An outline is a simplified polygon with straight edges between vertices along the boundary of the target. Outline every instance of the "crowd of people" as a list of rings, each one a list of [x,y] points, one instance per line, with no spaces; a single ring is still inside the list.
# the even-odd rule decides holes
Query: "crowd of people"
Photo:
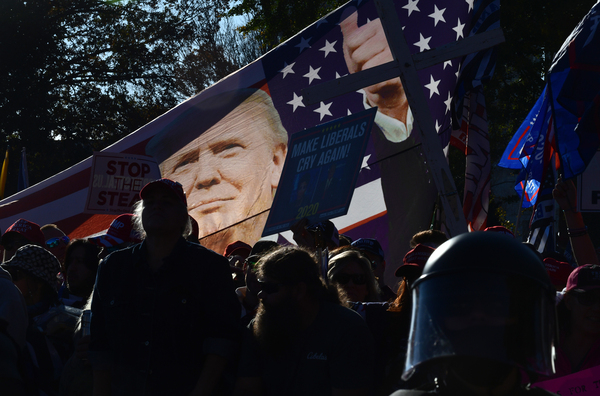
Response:
[[[600,365],[600,264],[576,204],[573,183],[559,179],[554,196],[565,215],[574,258],[543,257],[527,243],[519,243],[508,229],[498,226],[449,238],[442,231],[428,230],[416,233],[402,263],[388,263],[379,241],[367,237],[354,240],[338,232],[331,220],[311,225],[305,218],[292,227],[297,245],[282,246],[266,239],[251,245],[239,240],[217,253],[198,244],[198,226],[188,213],[187,198],[180,183],[164,178],[145,185],[131,213],[117,216],[104,234],[72,240],[54,224],[40,225],[20,218],[0,238],[3,254],[0,276],[0,389],[1,395],[421,395],[430,394],[492,395],[550,394],[532,384]],[[383,277],[388,267],[395,267],[396,282],[390,286]]]

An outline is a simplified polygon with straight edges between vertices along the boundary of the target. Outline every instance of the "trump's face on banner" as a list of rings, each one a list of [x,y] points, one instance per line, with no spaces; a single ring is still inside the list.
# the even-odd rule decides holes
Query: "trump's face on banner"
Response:
[[[155,155],[161,163],[161,176],[181,182],[187,197],[189,214],[198,221],[200,238],[224,230],[218,239],[211,240],[210,247],[221,254],[228,243],[240,240],[252,244],[259,239],[280,178],[287,150],[287,135],[267,94],[259,90],[252,91],[251,95],[246,90],[210,98],[181,117],[174,127],[168,128],[169,133],[161,135],[159,144],[154,139],[148,144],[147,151],[154,144]],[[173,139],[180,141],[178,145],[171,144]],[[170,150],[164,144],[171,145]],[[181,140],[188,140],[184,145]]]

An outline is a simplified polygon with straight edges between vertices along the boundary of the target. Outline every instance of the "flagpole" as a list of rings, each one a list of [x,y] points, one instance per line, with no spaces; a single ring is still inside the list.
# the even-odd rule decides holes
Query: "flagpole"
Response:
[[[25,189],[29,187],[28,171],[27,166],[26,148],[23,146],[21,153],[21,163],[19,169],[19,173],[17,190],[20,191]]]
[[[9,159],[9,150],[10,146],[7,145],[7,147],[5,157],[0,175],[0,199],[4,198],[5,189],[7,178],[8,167]]]
[[[429,228],[430,230],[434,230],[435,229],[436,217],[439,207],[439,203],[440,197],[439,199],[439,194],[438,192],[438,197],[436,198],[436,202],[435,202]]]
[[[558,133],[558,127],[556,121],[556,117],[554,105],[554,99],[552,91],[552,86],[551,81],[550,74],[547,74],[547,80],[548,94],[550,95],[551,117],[552,127],[554,130],[554,138],[556,146],[556,153],[558,157],[559,161],[559,177],[563,177],[561,176],[564,175],[563,164],[559,154],[560,152],[559,148]]]
[[[547,73],[547,82],[548,92],[550,96],[550,103],[552,116],[551,119],[552,127],[554,131],[555,150],[555,154],[558,159],[559,164],[558,175],[560,177],[564,176],[563,162],[560,157],[559,141],[558,136],[558,126],[556,122],[556,117],[554,103],[554,97],[552,92],[551,73]],[[554,225],[553,229],[554,235],[554,243],[553,250],[556,251],[557,243],[557,239],[556,235],[559,229],[558,225],[557,206],[559,205],[554,205],[554,220],[553,218]],[[553,163],[552,165],[552,160],[554,160],[554,157],[552,157],[550,163],[553,173],[557,170]],[[555,177],[555,183],[559,180]],[[560,211],[559,214],[560,217]]]
[[[554,236],[553,241],[554,242],[553,251],[557,251],[558,244],[558,240],[557,235],[560,229],[559,227],[560,207],[555,200],[553,203],[553,227],[552,231],[554,232]],[[553,172],[555,187],[558,180],[557,175],[558,177],[556,168],[552,165],[552,172]],[[559,155],[557,150],[553,155],[558,156]],[[559,161],[561,165],[561,167],[563,162]]]
[[[525,178],[522,191],[520,202],[519,204],[517,217],[515,225],[515,234],[518,235],[519,228],[518,227],[520,220],[522,210],[522,206],[524,198],[524,196],[526,193],[527,184],[528,180],[529,173],[525,171]]]

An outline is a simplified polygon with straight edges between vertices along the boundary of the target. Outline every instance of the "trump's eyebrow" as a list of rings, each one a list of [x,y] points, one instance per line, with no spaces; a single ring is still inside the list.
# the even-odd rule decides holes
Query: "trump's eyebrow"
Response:
[[[237,136],[233,136],[231,137],[227,137],[222,139],[218,139],[215,141],[209,143],[209,147],[210,151],[214,154],[219,154],[231,149],[238,147],[245,149],[248,144],[244,142],[244,140]]]
[[[199,157],[199,150],[197,149],[193,149],[188,151],[182,155],[180,157],[175,163],[172,169],[172,173],[173,172],[177,171],[177,169],[184,166],[188,164],[197,162]]]

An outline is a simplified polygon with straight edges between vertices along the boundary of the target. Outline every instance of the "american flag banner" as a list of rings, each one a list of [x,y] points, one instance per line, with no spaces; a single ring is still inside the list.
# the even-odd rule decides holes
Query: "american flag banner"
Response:
[[[368,25],[381,25],[373,1],[356,0],[323,18],[274,50],[263,58],[263,64],[271,95],[283,119],[289,120],[295,131],[365,109],[364,91],[360,91],[307,107],[301,104],[301,90],[306,87],[343,76],[350,73],[344,55],[344,36],[361,31],[366,35],[375,35]],[[466,27],[473,2],[401,0],[395,2],[406,40],[414,53],[423,52],[465,37]],[[439,133],[449,130],[449,114],[460,63],[459,59],[445,62],[421,71],[419,75]],[[382,57],[385,50],[383,46],[379,51]],[[371,64],[365,62],[366,69]],[[352,26],[345,29],[346,24]]]
[[[463,202],[463,211],[470,231],[486,229],[489,204],[491,175],[491,163],[485,100],[483,92],[483,84],[493,76],[497,51],[494,47],[486,50],[467,55],[463,62],[456,87],[455,100],[452,113],[454,129],[450,138],[450,143],[465,153],[466,157],[465,184]],[[475,3],[469,31],[470,36],[500,27],[500,2],[493,0],[480,0]]]
[[[263,62],[271,96],[280,114],[291,121],[294,130],[360,111],[369,105],[369,88],[328,100],[312,106],[304,106],[301,101],[301,90],[306,87],[337,78],[355,70],[347,63],[349,49],[345,42],[357,41],[361,34],[367,35],[376,48],[376,29],[380,24],[374,2],[354,1],[319,21],[276,49],[273,53],[279,62]],[[379,178],[384,197],[387,227],[350,229],[342,227],[343,231],[351,236],[376,238],[385,241],[389,237],[390,260],[399,262],[405,253],[411,236],[417,231],[429,228],[428,222],[434,207],[436,192],[426,166],[418,135],[411,132],[412,116],[409,109],[404,125],[399,125],[381,109],[388,104],[383,100],[376,121],[379,126],[378,131],[373,131],[372,146],[367,149],[365,165],[357,183],[357,188],[371,184],[374,176]],[[413,55],[467,37],[471,25],[470,16],[473,12],[473,2],[426,2],[415,0],[395,2],[399,20],[404,27],[403,31]],[[450,117],[454,93],[462,59],[454,59],[420,71],[419,75],[438,134],[446,141],[451,129]],[[365,61],[364,68],[376,64]],[[387,235],[381,234],[385,228]]]
[[[267,54],[181,104],[103,151],[154,156],[160,164],[162,175],[182,183],[187,196],[189,212],[200,225],[200,243],[220,253],[228,243],[240,240],[252,245],[260,237],[281,173],[289,136],[304,129],[376,106],[378,111],[348,214],[332,220],[340,232],[354,238],[376,238],[385,249],[387,263],[399,263],[409,248],[409,241],[414,233],[429,228],[437,194],[421,145],[419,134],[412,130],[413,117],[406,100],[399,77],[313,105],[305,105],[302,100],[302,89],[390,61],[391,57],[374,1],[354,0],[319,20]],[[83,237],[101,232],[108,227],[114,216],[85,214],[83,209],[90,181],[91,158],[51,178],[0,202],[0,227],[6,228],[21,216],[39,224],[56,223],[71,237]],[[490,10],[489,1],[423,0],[396,0],[394,4],[407,42],[414,55],[464,38],[481,24],[470,20],[477,11],[477,21]],[[432,121],[441,138],[450,137],[453,102],[463,59],[449,60],[419,71],[418,75],[432,115]],[[283,242],[292,241],[291,231],[268,237]],[[478,66],[472,70],[490,70],[488,64],[482,68]],[[395,265],[391,264],[389,272],[393,273]]]
[[[469,92],[465,99],[462,109],[463,113],[460,130],[454,132],[450,143],[465,152],[466,158],[465,183],[463,203],[463,211],[470,231],[483,231],[487,225],[487,216],[489,207],[491,176],[491,169],[490,146],[488,135],[487,117],[485,100],[481,86]]]

